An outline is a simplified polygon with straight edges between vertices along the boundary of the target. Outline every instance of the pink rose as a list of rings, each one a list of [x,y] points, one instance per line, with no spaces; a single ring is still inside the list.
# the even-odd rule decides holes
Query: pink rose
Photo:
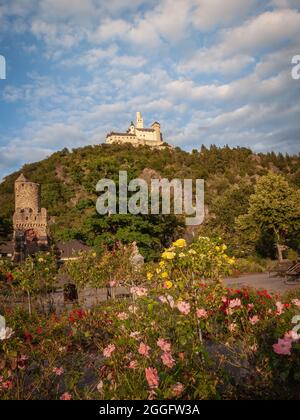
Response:
[[[243,304],[241,304],[241,300],[237,298],[232,300],[229,303],[229,307],[232,309],[236,307],[239,307]]]
[[[157,370],[158,369],[149,367],[145,369],[145,373],[146,379],[150,388],[157,388],[159,384],[159,379],[157,371]]]
[[[53,369],[53,373],[57,376],[61,376],[64,372],[64,368],[63,367],[57,368],[59,367],[54,367]]]
[[[287,332],[286,332],[284,336],[284,340],[292,340],[292,342],[295,342],[299,340],[300,339],[300,335],[295,332],[296,331],[291,330]]]
[[[277,303],[276,301],[276,305],[277,311],[275,312],[279,315],[281,315],[283,313],[284,309],[284,304],[282,304],[282,303],[278,301]]]
[[[254,325],[258,323],[259,321],[259,317],[256,315],[251,318],[249,318],[249,320],[252,326],[253,325]]]
[[[117,318],[121,320],[126,320],[128,319],[128,315],[124,312],[119,313],[117,314]]]
[[[144,343],[142,342],[141,342],[138,350],[139,354],[140,354],[145,357],[149,357],[149,355],[150,347]]]
[[[136,369],[138,366],[138,362],[135,360],[134,360],[130,362],[128,366],[129,369]]]
[[[196,313],[198,318],[202,319],[206,319],[208,316],[208,314],[206,310],[204,309],[197,309]]]
[[[107,346],[103,351],[103,353],[104,357],[109,358],[110,358],[112,354],[115,350],[115,345],[113,344],[111,344]]]
[[[158,347],[160,347],[162,351],[166,352],[170,352],[171,350],[171,344],[167,341],[164,339],[160,338],[157,342]]]
[[[60,400],[72,400],[72,397],[70,393],[66,392],[67,393],[62,394],[60,398]]]
[[[293,304],[299,308],[300,308],[300,299],[293,299],[292,302]]]
[[[175,361],[172,356],[170,352],[166,352],[162,354],[161,358],[164,365],[170,368],[171,368],[175,365]]]
[[[177,303],[177,307],[180,312],[185,315],[188,315],[190,311],[190,304],[186,302],[182,301],[181,301]]]
[[[182,394],[184,389],[184,385],[181,383],[180,382],[176,383],[176,384],[172,386],[172,394],[174,397],[178,397]]]
[[[277,343],[273,345],[273,349],[276,354],[283,355],[291,355],[292,340],[290,339],[279,339]]]

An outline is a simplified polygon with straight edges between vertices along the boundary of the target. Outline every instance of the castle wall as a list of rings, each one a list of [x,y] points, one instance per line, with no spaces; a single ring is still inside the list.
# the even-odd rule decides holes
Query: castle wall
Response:
[[[127,135],[129,136],[123,135],[114,135],[114,134],[107,137],[107,143],[111,143],[109,144],[116,143],[127,143],[138,144],[138,140],[136,136],[134,135]]]
[[[151,141],[156,141],[156,133],[154,131],[150,131],[140,130],[137,128],[136,129],[136,135],[139,140]]]
[[[32,229],[35,232],[37,239],[47,237],[47,213],[46,209],[41,209],[41,212],[37,213],[30,212],[28,209],[24,210],[25,209],[18,209],[14,214],[13,219],[14,231],[25,232]]]

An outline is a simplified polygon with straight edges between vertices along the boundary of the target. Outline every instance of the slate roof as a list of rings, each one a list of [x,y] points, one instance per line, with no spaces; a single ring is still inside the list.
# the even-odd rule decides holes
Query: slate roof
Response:
[[[89,251],[91,248],[79,240],[73,240],[66,242],[60,241],[56,243],[56,248],[58,251],[61,258],[71,258],[75,256],[73,255],[83,251]]]
[[[5,241],[7,242],[0,243],[0,254],[13,254],[14,250],[14,242],[12,241]]]
[[[130,137],[128,136],[132,137],[136,137],[135,134],[124,133],[112,132],[108,134],[107,137],[111,136],[112,135],[123,136]]]

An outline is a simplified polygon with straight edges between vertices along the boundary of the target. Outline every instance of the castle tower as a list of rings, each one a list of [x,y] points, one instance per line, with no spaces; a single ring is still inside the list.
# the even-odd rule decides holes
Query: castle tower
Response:
[[[32,182],[28,181],[22,173],[15,182],[15,210],[22,209],[30,209],[36,213],[40,211],[40,185]]]
[[[41,195],[40,184],[35,183],[28,181],[22,173],[15,182],[15,212],[13,217],[14,239],[14,261],[21,261],[25,259],[27,255],[32,254],[38,251],[47,249],[48,243],[48,235],[47,210],[41,207],[40,203],[41,199]]]
[[[136,127],[139,128],[143,129],[144,127],[143,119],[141,113],[142,112],[137,112],[136,115]]]
[[[153,130],[154,129],[156,136],[156,141],[160,142],[162,141],[160,128],[160,124],[158,122],[154,122],[152,125]]]
[[[130,126],[128,131],[129,131],[130,134],[135,134],[135,127],[133,122],[131,122]]]

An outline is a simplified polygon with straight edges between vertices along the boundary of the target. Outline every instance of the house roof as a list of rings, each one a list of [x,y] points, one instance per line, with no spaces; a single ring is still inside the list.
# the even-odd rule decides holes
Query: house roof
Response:
[[[70,258],[75,256],[73,255],[83,251],[90,251],[88,250],[92,249],[81,241],[76,239],[66,242],[60,241],[56,243],[56,247],[60,254],[61,258]]]
[[[7,242],[0,243],[0,254],[12,254],[14,251],[14,242],[12,241],[5,241]]]

